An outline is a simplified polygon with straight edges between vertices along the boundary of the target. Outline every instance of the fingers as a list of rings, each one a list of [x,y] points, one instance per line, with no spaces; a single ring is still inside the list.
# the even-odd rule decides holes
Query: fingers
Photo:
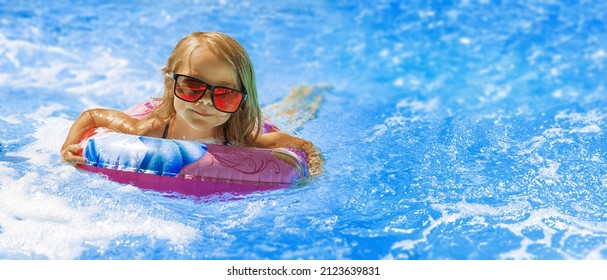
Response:
[[[79,163],[83,164],[87,162],[85,158],[81,156],[82,152],[82,148],[80,145],[76,144],[71,144],[73,145],[69,145],[63,149],[61,154],[63,161],[68,162],[66,163],[75,164]]]
[[[322,166],[323,164],[322,159],[318,158],[320,157],[315,158],[313,157],[309,157],[308,160],[309,170],[309,174],[310,176],[314,176],[322,174]]]
[[[309,174],[311,176],[319,175],[322,174],[322,167],[324,162],[321,156],[320,151],[312,144],[313,143],[307,142],[301,146],[301,150],[305,152],[307,154]]]

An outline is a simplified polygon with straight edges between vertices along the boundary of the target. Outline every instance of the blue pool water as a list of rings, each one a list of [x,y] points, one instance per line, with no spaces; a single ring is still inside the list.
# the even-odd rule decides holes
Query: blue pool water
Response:
[[[607,78],[607,1],[508,1],[486,0],[434,1],[228,1],[131,1],[72,3],[68,1],[0,1],[0,259],[603,259],[607,258]],[[160,94],[161,69],[177,40],[191,32],[213,30],[230,34],[244,45],[255,64],[262,106],[281,100],[294,85],[322,85],[324,98],[315,118],[291,133],[315,142],[326,158],[325,174],[293,188],[247,195],[240,198],[178,199],[111,182],[62,163],[58,151],[72,122],[84,109],[95,107],[124,108]]]

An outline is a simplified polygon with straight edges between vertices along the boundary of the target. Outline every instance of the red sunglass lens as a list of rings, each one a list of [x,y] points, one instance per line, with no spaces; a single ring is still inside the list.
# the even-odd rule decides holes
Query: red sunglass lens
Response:
[[[176,81],[175,88],[175,93],[178,97],[191,102],[197,101],[204,93],[208,87],[206,85],[195,80],[180,76]]]
[[[214,103],[217,109],[227,112],[235,112],[238,108],[242,100],[243,96],[242,94],[234,90],[223,88],[216,88],[214,92]]]

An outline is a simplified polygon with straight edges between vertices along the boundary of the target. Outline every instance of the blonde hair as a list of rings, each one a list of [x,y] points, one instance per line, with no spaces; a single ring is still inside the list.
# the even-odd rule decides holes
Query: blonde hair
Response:
[[[245,50],[236,40],[225,34],[217,32],[193,32],[179,41],[167,61],[166,66],[162,69],[164,73],[164,92],[162,96],[156,99],[160,104],[153,113],[154,118],[167,119],[173,116],[176,112],[173,105],[174,99],[173,86],[174,80],[167,74],[184,67],[193,51],[204,44],[218,57],[232,67],[236,76],[237,87],[247,93],[247,99],[238,110],[231,115],[227,122],[223,125],[225,140],[238,145],[251,145],[260,134],[263,124],[261,110],[258,103],[254,69],[251,61]]]

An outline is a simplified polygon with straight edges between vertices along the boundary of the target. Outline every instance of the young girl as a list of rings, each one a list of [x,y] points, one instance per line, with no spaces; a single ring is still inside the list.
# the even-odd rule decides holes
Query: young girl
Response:
[[[85,163],[80,144],[87,132],[94,128],[102,127],[128,134],[184,140],[211,142],[219,142],[225,144],[263,148],[292,147],[303,150],[308,155],[309,175],[316,175],[322,172],[322,161],[319,153],[312,143],[283,132],[260,133],[264,125],[258,101],[253,66],[244,48],[232,38],[225,34],[214,32],[194,32],[179,41],[163,69],[164,75],[164,95],[156,100],[159,104],[149,117],[139,120],[119,111],[107,109],[93,109],[84,111],[76,120],[70,129],[61,151],[62,159],[69,163]]]

